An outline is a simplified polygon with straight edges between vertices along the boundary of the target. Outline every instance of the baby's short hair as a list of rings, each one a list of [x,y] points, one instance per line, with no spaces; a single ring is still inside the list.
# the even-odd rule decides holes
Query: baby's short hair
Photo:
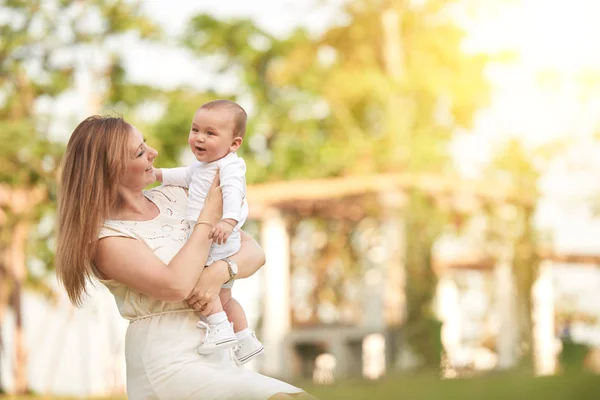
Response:
[[[233,137],[239,137],[244,138],[246,129],[247,114],[243,108],[238,104],[232,101],[224,99],[219,99],[217,100],[211,101],[202,105],[200,109],[210,110],[213,109],[227,109],[233,113],[234,121],[234,128]]]

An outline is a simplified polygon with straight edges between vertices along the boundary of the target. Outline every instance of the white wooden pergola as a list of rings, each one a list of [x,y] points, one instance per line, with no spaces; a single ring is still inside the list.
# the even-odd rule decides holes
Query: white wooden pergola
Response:
[[[466,182],[457,177],[443,177],[436,175],[385,174],[356,177],[291,181],[253,185],[248,188],[248,199],[251,211],[250,218],[261,222],[260,239],[266,254],[267,262],[264,268],[264,301],[262,338],[268,351],[262,364],[264,373],[274,376],[283,376],[288,369],[286,339],[291,334],[292,326],[290,306],[290,239],[284,216],[286,209],[303,210],[308,216],[316,204],[366,195],[376,195],[383,210],[396,211],[395,216],[405,208],[407,191],[417,189],[436,198],[444,198],[446,203],[466,205],[484,202],[491,205],[514,204],[531,205],[529,199],[525,199],[503,185]],[[400,314],[404,311],[405,301],[404,293],[398,293],[398,288],[404,285],[404,269],[405,235],[403,221],[399,220],[387,227],[388,246],[394,250],[390,255],[388,263],[398,264],[399,268],[388,268],[388,276],[384,277],[386,283],[384,296],[385,309],[400,309]],[[509,260],[501,260],[497,266],[493,263],[503,287],[510,288],[511,273]]]
[[[553,265],[558,263],[565,264],[573,264],[595,268],[600,267],[600,256],[579,254],[555,253],[550,250],[546,249],[537,252],[541,262],[539,266],[538,274],[532,288],[532,313],[534,345],[534,366],[536,375],[554,375],[558,370],[558,350],[556,343],[554,290],[553,285]],[[471,257],[462,257],[437,261],[435,268],[440,276],[444,276],[446,271],[461,270],[481,271],[493,274],[495,285],[495,297],[498,301],[495,307],[500,323],[496,344],[498,358],[496,369],[507,369],[512,367],[517,363],[516,344],[518,339],[516,327],[515,288],[513,280],[511,263],[509,258],[495,260],[488,258],[480,258],[475,255]],[[450,292],[444,292],[445,298],[439,300],[445,304],[446,309],[455,310],[444,317],[449,318],[445,322],[454,329],[453,336],[459,336],[460,325],[458,313],[458,298]],[[458,344],[453,342],[450,346]]]

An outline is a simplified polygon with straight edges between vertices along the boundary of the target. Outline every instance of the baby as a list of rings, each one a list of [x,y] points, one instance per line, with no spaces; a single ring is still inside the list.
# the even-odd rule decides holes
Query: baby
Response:
[[[237,269],[237,265],[227,258],[238,252],[241,246],[240,229],[248,217],[248,205],[246,199],[245,161],[236,155],[236,151],[240,148],[245,134],[247,115],[243,108],[234,102],[226,100],[215,100],[201,106],[194,115],[188,140],[191,149],[197,161],[187,167],[167,169],[155,169],[157,179],[164,184],[182,186],[189,189],[186,217],[192,226],[195,224],[218,168],[223,198],[223,218],[215,227],[212,234],[213,238],[207,265],[219,260],[224,260],[228,263],[231,280],[222,286],[220,293],[220,301],[216,302],[207,319],[208,323],[199,320],[198,326],[206,331],[205,339],[198,349],[199,354],[207,354],[218,348],[232,347],[237,344],[235,355],[239,362],[246,363],[261,353],[265,348],[249,328],[245,313],[241,305],[232,297],[231,290]]]

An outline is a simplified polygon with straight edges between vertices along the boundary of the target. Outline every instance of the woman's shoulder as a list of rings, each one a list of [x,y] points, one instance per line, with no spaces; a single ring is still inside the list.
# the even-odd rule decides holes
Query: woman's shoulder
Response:
[[[169,185],[161,185],[144,192],[149,197],[154,201],[171,204],[180,204],[185,205],[187,200],[187,192],[185,188],[179,186]]]
[[[121,221],[105,220],[101,228],[98,235],[98,239],[102,239],[108,237],[123,237],[136,238],[134,233],[128,225],[128,221]]]

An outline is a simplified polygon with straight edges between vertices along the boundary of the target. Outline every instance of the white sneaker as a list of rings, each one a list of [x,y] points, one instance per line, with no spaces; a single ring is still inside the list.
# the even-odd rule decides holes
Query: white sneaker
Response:
[[[198,353],[203,354],[208,354],[214,351],[214,350],[232,347],[237,343],[237,339],[233,330],[232,324],[227,320],[224,321],[216,325],[210,325],[203,321],[198,321],[197,327],[205,331],[205,335],[202,343],[198,348]]]
[[[264,351],[264,347],[262,343],[256,338],[254,331],[251,334],[244,338],[238,341],[238,345],[234,351],[235,356],[241,364],[245,364],[260,354]]]

